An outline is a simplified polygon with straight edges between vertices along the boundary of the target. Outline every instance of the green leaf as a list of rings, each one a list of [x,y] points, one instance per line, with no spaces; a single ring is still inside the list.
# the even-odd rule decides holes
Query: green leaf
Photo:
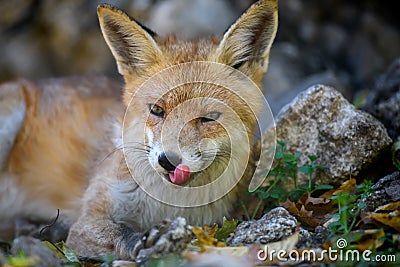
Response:
[[[63,251],[66,259],[70,262],[74,263],[78,263],[80,264],[79,258],[78,257],[75,252],[71,249],[64,243],[63,247]]]
[[[275,157],[275,159],[282,159],[284,155],[284,153],[282,152],[276,152]]]
[[[32,267],[36,266],[37,262],[38,262],[37,258],[31,257],[27,257],[25,253],[26,252],[20,251],[14,256],[7,256],[6,258],[8,262],[10,265],[8,266],[17,267]]]
[[[289,142],[282,140],[277,140],[277,143],[280,147],[284,148],[287,144]]]
[[[312,163],[313,162],[318,158],[316,155],[315,155],[309,155],[308,157]]]
[[[306,174],[310,174],[312,172],[312,168],[310,166],[306,165],[302,166],[299,167],[299,171],[300,171]]]
[[[219,240],[222,240],[227,238],[230,234],[234,232],[238,223],[238,221],[234,219],[230,220],[227,220],[224,216],[222,227],[218,229],[217,230],[214,237]]]
[[[62,253],[63,247],[66,244],[63,242],[61,242],[54,244],[47,241],[42,241],[42,243],[50,249],[58,258],[63,259],[65,258],[64,254]]]
[[[317,188],[316,186],[314,190],[329,190],[335,188],[331,185],[325,184],[320,184],[322,185],[318,185]]]

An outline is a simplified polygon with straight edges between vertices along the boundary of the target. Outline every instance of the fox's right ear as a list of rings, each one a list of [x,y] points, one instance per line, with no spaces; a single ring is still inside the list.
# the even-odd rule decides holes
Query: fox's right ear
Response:
[[[127,75],[149,66],[149,64],[153,64],[160,60],[162,53],[159,47],[153,37],[156,34],[132,19],[125,13],[118,9],[109,5],[103,4],[104,5],[99,5],[97,11],[101,29],[106,42],[108,45],[117,63],[119,73],[123,75]]]

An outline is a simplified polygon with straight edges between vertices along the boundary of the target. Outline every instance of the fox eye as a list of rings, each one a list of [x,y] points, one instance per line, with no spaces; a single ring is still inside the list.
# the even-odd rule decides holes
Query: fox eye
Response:
[[[201,122],[204,123],[215,121],[221,116],[221,112],[213,111],[211,112],[206,115],[202,117],[200,117]]]
[[[149,104],[149,106],[150,114],[154,115],[158,117],[163,117],[165,112],[163,108],[155,104]]]

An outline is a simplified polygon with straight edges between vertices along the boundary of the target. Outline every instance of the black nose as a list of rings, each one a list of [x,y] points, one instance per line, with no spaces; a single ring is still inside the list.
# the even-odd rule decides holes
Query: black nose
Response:
[[[158,158],[158,162],[166,171],[171,172],[175,170],[176,166],[180,164],[181,163],[181,159],[179,156],[179,155],[172,153],[161,153]]]

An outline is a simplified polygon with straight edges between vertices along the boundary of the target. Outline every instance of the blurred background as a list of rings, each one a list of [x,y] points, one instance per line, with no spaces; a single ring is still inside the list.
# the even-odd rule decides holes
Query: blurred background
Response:
[[[96,14],[96,6],[101,3],[109,3],[121,9],[161,35],[174,33],[181,38],[207,37],[212,34],[222,34],[254,1],[248,0],[95,0],[0,0],[0,82],[21,78],[37,79],[70,75],[103,74],[121,80],[117,72],[115,63],[101,35]],[[271,50],[269,70],[264,80],[265,87],[264,92],[275,114],[299,92],[316,83],[330,84],[343,93],[347,99],[354,102],[367,90],[373,90],[391,63],[400,57],[400,20],[395,1],[366,0],[362,1],[327,0],[280,0],[278,36]]]

